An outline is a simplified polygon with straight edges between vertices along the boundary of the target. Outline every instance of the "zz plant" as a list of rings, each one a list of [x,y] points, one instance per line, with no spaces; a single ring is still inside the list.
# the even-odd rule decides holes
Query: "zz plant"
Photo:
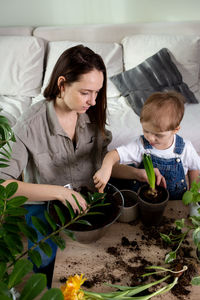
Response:
[[[59,232],[63,231],[72,238],[74,238],[72,233],[66,229],[74,222],[90,225],[86,220],[78,220],[83,216],[91,214],[95,214],[95,212],[89,212],[90,208],[105,205],[103,199],[105,194],[96,193],[88,197],[88,210],[84,212],[76,199],[80,212],[76,216],[70,204],[66,200],[66,204],[70,212],[71,220],[65,225],[65,217],[59,207],[55,206],[55,210],[62,225],[58,228],[55,222],[46,210],[45,217],[53,231],[50,235],[47,235],[46,223],[36,217],[32,217],[33,224],[40,233],[45,237],[39,242],[37,242],[37,234],[35,230],[26,224],[25,217],[27,210],[22,206],[28,199],[23,196],[15,196],[18,186],[17,182],[13,182],[4,187],[2,184],[5,180],[0,180],[0,300],[6,300],[13,299],[13,292],[18,285],[23,281],[25,276],[32,271],[33,265],[31,261],[27,259],[27,254],[38,267],[41,265],[41,258],[39,252],[35,249],[38,245],[46,255],[51,256],[52,250],[50,246],[45,242],[49,237],[55,242],[60,249],[65,249],[65,241],[59,236]],[[1,153],[0,164],[1,168],[8,166],[12,153],[11,142],[15,142],[15,137],[7,119],[3,116],[0,116],[0,155]],[[34,299],[46,288],[46,276],[43,274],[33,274],[25,283],[23,282],[24,287],[18,300]],[[64,299],[60,289],[52,288],[43,294],[40,300],[53,299],[60,300]],[[31,240],[35,245],[29,250],[24,250],[23,240],[23,236]]]

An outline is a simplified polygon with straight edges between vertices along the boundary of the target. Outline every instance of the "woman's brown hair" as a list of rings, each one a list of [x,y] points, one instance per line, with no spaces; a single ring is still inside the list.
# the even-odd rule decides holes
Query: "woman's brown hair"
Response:
[[[43,94],[47,101],[55,100],[60,93],[60,88],[57,83],[60,76],[64,76],[67,82],[63,81],[62,85],[66,84],[69,85],[79,80],[82,75],[90,72],[95,69],[102,72],[104,77],[103,86],[99,92],[96,101],[96,105],[89,108],[87,112],[90,118],[91,122],[95,122],[99,128],[103,133],[105,132],[106,116],[107,101],[106,97],[107,81],[107,76],[106,69],[105,65],[101,56],[92,51],[91,49],[82,45],[78,45],[68,49],[64,51],[58,59],[55,65],[53,70],[48,84],[45,89]]]

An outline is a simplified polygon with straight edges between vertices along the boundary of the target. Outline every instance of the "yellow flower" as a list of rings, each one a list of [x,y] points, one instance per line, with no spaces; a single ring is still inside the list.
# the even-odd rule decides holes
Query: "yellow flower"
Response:
[[[75,276],[70,276],[66,282],[66,284],[62,286],[61,285],[61,290],[64,296],[64,300],[79,300],[84,299],[84,292],[81,290],[80,289],[81,285],[85,282],[86,278],[82,278],[85,276],[82,274],[80,276],[76,274]]]

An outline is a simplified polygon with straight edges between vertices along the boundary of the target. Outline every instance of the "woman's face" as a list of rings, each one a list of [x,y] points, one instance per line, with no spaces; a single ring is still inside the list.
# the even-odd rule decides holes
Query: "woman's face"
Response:
[[[64,103],[67,110],[74,111],[78,113],[84,113],[88,110],[90,106],[94,106],[96,103],[96,98],[99,92],[103,85],[103,83],[104,77],[102,72],[95,69],[90,72],[82,75],[80,78],[80,80],[75,82],[70,85],[65,84],[64,87],[61,87],[61,98]],[[59,83],[59,78],[58,81]]]

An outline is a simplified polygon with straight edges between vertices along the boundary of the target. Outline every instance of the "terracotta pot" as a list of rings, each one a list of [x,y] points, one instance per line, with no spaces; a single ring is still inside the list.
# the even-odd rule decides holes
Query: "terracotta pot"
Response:
[[[120,191],[124,198],[124,207],[122,208],[122,212],[118,220],[120,222],[127,223],[136,220],[138,217],[138,198],[137,193],[131,190],[120,190]]]
[[[153,198],[153,200],[149,198],[147,199],[145,196],[146,191],[149,189],[149,185],[144,185],[139,188],[138,192],[138,196],[139,212],[142,223],[146,226],[151,226],[158,225],[161,223],[164,211],[166,206],[169,199],[169,195],[168,191],[164,188],[160,186],[155,187],[158,191],[159,199]]]

